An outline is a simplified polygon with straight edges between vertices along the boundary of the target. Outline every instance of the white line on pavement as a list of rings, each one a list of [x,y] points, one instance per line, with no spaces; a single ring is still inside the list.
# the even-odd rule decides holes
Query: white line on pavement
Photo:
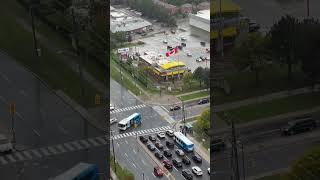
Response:
[[[137,168],[135,164],[133,162],[132,165],[136,168]]]

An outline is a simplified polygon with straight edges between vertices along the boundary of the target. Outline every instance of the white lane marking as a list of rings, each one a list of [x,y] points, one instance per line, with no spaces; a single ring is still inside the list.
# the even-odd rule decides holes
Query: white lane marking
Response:
[[[174,165],[173,167],[177,172],[178,170]]]
[[[87,147],[84,148],[89,148],[90,146],[90,144],[85,140],[80,140],[81,143]]]
[[[40,150],[43,154],[44,153],[45,156],[49,156],[50,155],[49,151],[45,148],[41,148]]]
[[[48,147],[48,150],[52,153],[54,154],[58,154],[58,152],[55,148],[51,147]]]
[[[135,164],[133,162],[132,165],[136,168],[137,168]]]
[[[32,159],[32,157],[29,151],[23,151],[23,154],[30,159]]]
[[[161,106],[165,111],[169,113],[169,110],[163,106]]]
[[[133,147],[133,151],[136,155],[136,152],[134,148]]]
[[[18,152],[14,154],[15,156],[19,158],[20,161],[25,160],[25,159],[20,152]]]
[[[125,139],[125,143],[128,144],[128,141],[126,140]]]
[[[74,151],[74,148],[68,143],[64,143],[64,146],[68,149],[70,150],[68,151]]]
[[[71,143],[79,150],[83,149],[83,147],[78,143],[80,142],[75,141]]]
[[[156,178],[156,175],[155,177],[154,173],[151,174]]]
[[[124,154],[128,159],[128,157],[127,153],[124,153]]]
[[[95,140],[90,138],[90,139],[87,140],[95,146],[98,146],[99,145]]]
[[[60,144],[61,145],[57,145],[56,148],[59,149],[62,153],[66,152],[66,149]]]
[[[143,159],[141,159],[142,163],[145,165],[147,165]]]

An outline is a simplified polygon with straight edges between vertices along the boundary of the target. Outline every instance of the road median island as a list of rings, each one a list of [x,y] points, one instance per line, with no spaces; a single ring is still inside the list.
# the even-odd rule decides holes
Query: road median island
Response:
[[[185,102],[190,102],[202,99],[202,98],[206,98],[210,96],[210,91],[202,91],[198,92],[185,95],[179,96],[178,96],[180,100],[184,101]]]

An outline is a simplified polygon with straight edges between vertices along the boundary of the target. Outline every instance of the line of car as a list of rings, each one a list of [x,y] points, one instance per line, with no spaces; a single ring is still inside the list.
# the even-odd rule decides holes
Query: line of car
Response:
[[[174,152],[180,158],[173,158],[170,162],[169,158],[172,158],[173,155],[171,151],[174,150],[175,142],[169,139],[174,137],[174,133],[172,130],[168,130],[164,133],[165,132],[159,132],[156,136],[154,135],[149,135],[148,137],[142,136],[139,137],[140,141],[147,146],[147,147],[151,152],[155,151],[154,155],[158,160],[162,161],[163,166],[168,170],[172,170],[173,166],[179,169],[182,168],[183,164],[187,166],[191,164],[191,161],[182,149],[176,148]],[[182,172],[182,176],[187,179],[193,179],[193,177],[192,173],[196,175],[197,176],[202,176],[203,174],[201,168],[197,166],[192,166],[191,170],[187,169],[183,169]],[[158,177],[159,177],[163,176],[164,172],[163,171],[160,167],[154,167],[154,175]],[[192,154],[192,159],[195,163],[200,164],[202,163],[202,159],[199,155],[195,154]],[[165,147],[161,142],[161,140],[165,140]],[[166,138],[166,134],[170,138],[168,139]],[[208,173],[210,173],[210,168],[208,168]],[[156,139],[158,138],[159,140]]]

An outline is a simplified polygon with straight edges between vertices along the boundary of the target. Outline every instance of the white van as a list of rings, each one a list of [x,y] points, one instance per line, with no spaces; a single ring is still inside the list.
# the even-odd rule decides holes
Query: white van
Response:
[[[0,152],[8,152],[13,150],[13,146],[9,138],[8,139],[5,135],[1,134],[0,135]]]

